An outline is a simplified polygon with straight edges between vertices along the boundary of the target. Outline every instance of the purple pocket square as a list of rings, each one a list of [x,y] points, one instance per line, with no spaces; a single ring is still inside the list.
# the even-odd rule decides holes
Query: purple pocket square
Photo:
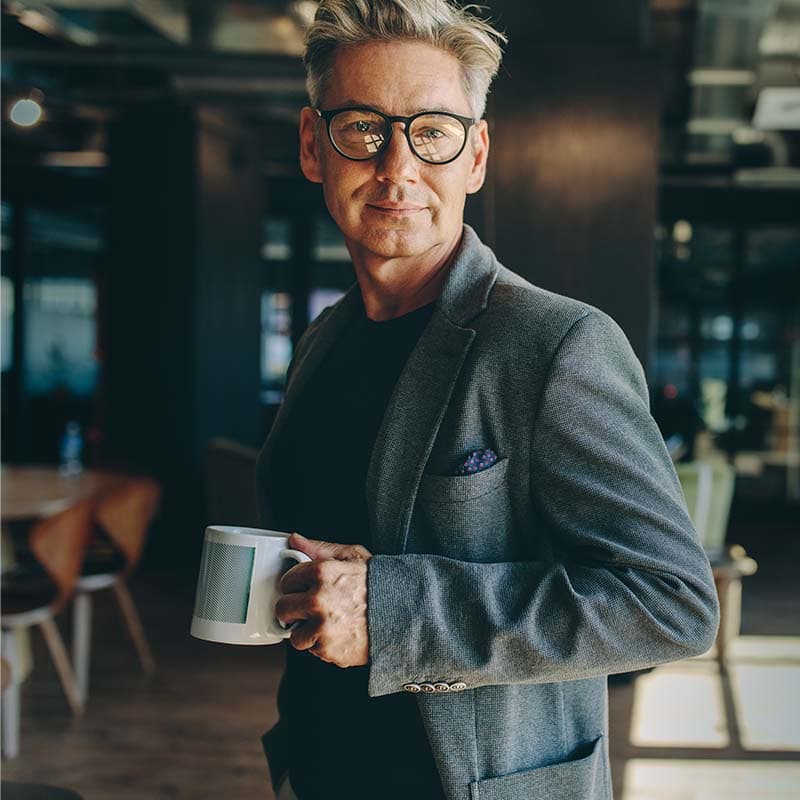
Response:
[[[471,452],[459,466],[455,469],[455,475],[470,475],[487,469],[495,464],[498,459],[497,455],[492,449],[479,449]]]

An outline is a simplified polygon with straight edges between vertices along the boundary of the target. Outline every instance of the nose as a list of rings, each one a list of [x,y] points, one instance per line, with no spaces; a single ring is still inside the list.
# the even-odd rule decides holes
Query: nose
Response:
[[[392,135],[382,151],[377,158],[376,176],[378,180],[393,183],[414,183],[418,178],[420,161],[414,154],[411,149],[404,130],[405,124],[400,122],[394,122]]]

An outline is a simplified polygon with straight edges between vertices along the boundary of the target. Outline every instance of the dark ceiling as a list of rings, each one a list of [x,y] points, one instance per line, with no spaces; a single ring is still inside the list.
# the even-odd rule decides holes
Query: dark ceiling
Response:
[[[122,108],[174,102],[215,107],[262,131],[293,125],[305,97],[301,55],[304,32],[317,6],[313,0],[280,1],[228,0],[9,0],[2,3],[4,145],[37,149],[38,153],[102,151],[104,123]],[[760,89],[765,86],[797,87],[800,82],[800,0],[651,0],[647,35],[662,64],[663,165],[729,164],[742,129],[748,130]],[[34,91],[42,93],[45,118],[35,129],[17,130],[6,122],[10,103]]]

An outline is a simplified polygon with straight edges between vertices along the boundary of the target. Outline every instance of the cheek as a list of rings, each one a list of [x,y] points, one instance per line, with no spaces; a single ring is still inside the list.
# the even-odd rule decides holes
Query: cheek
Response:
[[[331,164],[326,165],[325,178],[323,185],[326,202],[334,204],[343,211],[354,211],[353,207],[357,205],[365,187],[370,181],[372,173],[368,170],[351,167],[349,162]]]
[[[429,184],[434,204],[435,217],[449,218],[460,214],[462,204],[463,180],[459,173],[445,178],[438,177],[435,183]]]

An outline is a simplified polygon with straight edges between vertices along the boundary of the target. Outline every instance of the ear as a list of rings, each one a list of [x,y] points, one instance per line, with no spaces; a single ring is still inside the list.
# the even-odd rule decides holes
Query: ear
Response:
[[[488,125],[486,120],[480,120],[474,127],[472,131],[472,161],[467,182],[467,194],[472,194],[478,191],[484,184],[489,148],[489,140]]]
[[[322,183],[322,171],[320,162],[319,141],[322,131],[318,129],[321,120],[316,111],[309,107],[304,107],[301,112],[299,131],[300,157],[300,164],[302,172],[309,181],[316,183]]]

